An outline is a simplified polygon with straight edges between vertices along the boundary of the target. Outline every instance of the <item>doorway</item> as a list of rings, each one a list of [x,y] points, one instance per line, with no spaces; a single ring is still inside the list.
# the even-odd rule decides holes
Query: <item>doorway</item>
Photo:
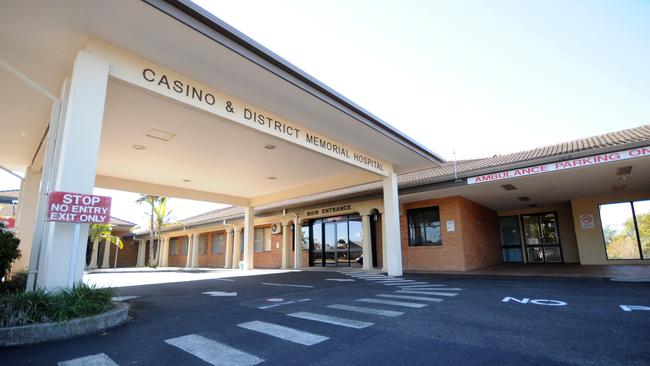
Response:
[[[556,214],[552,212],[550,213],[534,214],[522,215],[521,218],[524,235],[524,239],[527,258],[529,263],[562,263],[562,255]]]
[[[309,226],[309,258],[310,266],[333,267],[339,267],[362,266],[358,261],[362,254],[363,231],[361,217],[355,214],[314,220],[310,221]]]

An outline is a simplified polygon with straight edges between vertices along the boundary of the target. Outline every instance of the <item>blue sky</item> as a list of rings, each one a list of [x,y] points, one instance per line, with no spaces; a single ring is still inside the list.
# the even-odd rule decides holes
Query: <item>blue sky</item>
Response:
[[[650,1],[462,1],[368,1],[364,0],[292,1],[247,1],[195,0],[198,4],[268,48],[447,159],[452,159],[454,149],[458,159],[488,156],[520,150],[650,123]],[[114,215],[128,220],[141,221],[142,209],[132,207],[132,196],[121,194],[114,198]],[[211,209],[214,205],[176,201],[176,216],[180,218]],[[0,171],[0,189],[16,186],[16,181]]]

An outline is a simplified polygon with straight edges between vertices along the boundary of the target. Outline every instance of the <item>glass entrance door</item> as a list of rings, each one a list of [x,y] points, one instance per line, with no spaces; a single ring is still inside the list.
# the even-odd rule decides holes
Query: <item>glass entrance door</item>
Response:
[[[522,223],[524,230],[524,236],[526,247],[526,251],[528,262],[533,263],[558,263],[562,262],[562,255],[557,225],[557,221],[555,213],[544,213],[546,214],[526,215],[522,215]]]
[[[310,246],[310,265],[317,266],[362,266],[357,260],[362,255],[362,239],[363,233],[361,219],[358,215],[341,216],[315,220],[310,223],[309,248]]]
[[[510,263],[514,262],[519,263],[523,262],[523,259],[521,245],[521,238],[519,224],[517,216],[510,216],[506,217],[500,217],[498,218],[503,260],[504,263]]]

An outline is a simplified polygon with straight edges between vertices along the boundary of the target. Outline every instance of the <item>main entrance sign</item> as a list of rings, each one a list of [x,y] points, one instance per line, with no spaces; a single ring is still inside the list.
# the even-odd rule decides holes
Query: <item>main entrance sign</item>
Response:
[[[116,78],[203,110],[218,116],[323,154],[383,176],[388,176],[392,171],[392,165],[295,123],[215,90],[208,86],[189,79],[175,72],[99,41],[94,41],[86,46],[87,51],[110,62],[110,75]]]

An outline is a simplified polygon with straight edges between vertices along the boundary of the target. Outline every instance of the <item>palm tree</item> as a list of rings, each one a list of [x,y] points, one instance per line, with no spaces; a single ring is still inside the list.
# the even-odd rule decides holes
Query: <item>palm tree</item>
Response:
[[[153,265],[154,241],[154,210],[156,202],[160,198],[159,196],[151,195],[140,194],[140,197],[135,202],[139,204],[147,203],[150,207],[150,211],[149,216],[150,220],[149,233],[150,240],[149,241],[149,258],[148,262],[150,266]]]
[[[167,206],[167,197],[162,196],[158,198],[155,204],[154,210],[156,234],[158,242],[158,246],[154,260],[155,266],[159,265],[160,256],[161,252],[161,235],[163,226],[167,224],[171,221],[171,213],[173,210]]]

